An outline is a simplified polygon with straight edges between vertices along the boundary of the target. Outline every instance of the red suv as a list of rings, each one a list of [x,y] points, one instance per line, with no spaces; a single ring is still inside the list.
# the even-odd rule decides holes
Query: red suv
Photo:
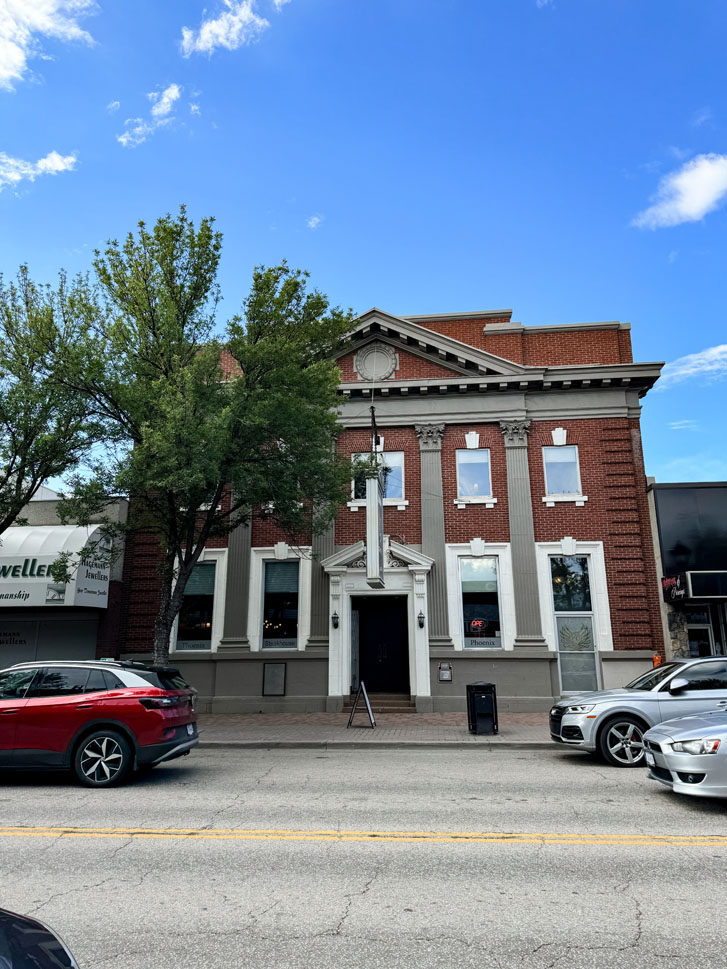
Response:
[[[187,753],[198,744],[194,692],[176,669],[131,662],[36,662],[19,664],[0,672],[0,767],[72,769],[81,783],[93,787],[108,787],[122,782],[134,768],[147,768]]]

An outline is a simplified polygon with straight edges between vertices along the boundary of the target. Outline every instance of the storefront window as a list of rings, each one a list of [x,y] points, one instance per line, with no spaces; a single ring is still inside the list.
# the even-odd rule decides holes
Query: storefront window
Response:
[[[211,650],[216,569],[215,562],[204,562],[195,566],[185,588],[183,602],[179,615],[176,650]]]
[[[460,558],[463,623],[463,640],[465,648],[501,648],[501,640],[497,556],[486,556],[471,559]]]
[[[589,571],[589,560],[587,556],[550,556],[553,601],[555,616],[561,687],[563,693],[584,692],[598,689],[598,677],[594,633],[594,622]]]
[[[469,498],[488,497],[492,495],[490,468],[490,449],[470,449],[456,451],[457,470],[457,485],[459,498]]]
[[[266,648],[297,648],[298,612],[299,566],[298,561],[287,562],[266,562],[265,567],[262,646]]]
[[[552,556],[550,561],[555,612],[591,612],[591,605],[590,586],[588,568],[588,558],[584,556]]]

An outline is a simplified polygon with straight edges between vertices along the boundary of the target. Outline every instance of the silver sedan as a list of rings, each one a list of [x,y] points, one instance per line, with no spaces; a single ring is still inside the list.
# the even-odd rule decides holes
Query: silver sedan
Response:
[[[659,724],[645,733],[645,756],[650,778],[668,786],[675,792],[692,795],[722,798],[727,798],[727,713],[721,712],[678,718]]]
[[[550,731],[553,741],[578,749],[601,754],[607,762],[616,767],[641,767],[645,762],[643,736],[645,731],[659,723],[676,718],[727,708],[727,657],[711,657],[663,664],[641,675],[620,690],[607,690],[564,697],[550,710]]]

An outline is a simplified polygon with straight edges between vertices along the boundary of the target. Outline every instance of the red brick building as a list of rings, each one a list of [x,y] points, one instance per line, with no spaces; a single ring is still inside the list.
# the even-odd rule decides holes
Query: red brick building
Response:
[[[545,710],[560,693],[623,684],[664,650],[639,426],[640,400],[658,379],[660,364],[632,362],[629,325],[615,322],[524,327],[504,311],[401,318],[373,309],[357,319],[347,350],[341,354],[341,452],[353,458],[372,449],[371,406],[375,408],[377,447],[388,470],[383,501],[384,583],[371,585],[366,537],[368,512],[361,484],[352,483],[351,497],[328,532],[301,549],[290,546],[264,515],[205,553],[188,590],[172,654],[213,710],[340,710],[353,685],[364,679],[370,691],[408,695],[420,711],[463,709],[466,682],[494,680],[503,710]],[[155,547],[139,534],[126,547],[123,636],[126,653],[148,652],[156,606]]]

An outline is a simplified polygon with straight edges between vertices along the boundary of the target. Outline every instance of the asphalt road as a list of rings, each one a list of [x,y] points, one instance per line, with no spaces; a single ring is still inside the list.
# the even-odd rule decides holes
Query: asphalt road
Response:
[[[553,751],[411,750],[200,750],[120,789],[99,792],[79,788],[63,776],[0,775],[0,905],[41,918],[60,931],[85,969],[258,969],[440,967],[599,969],[622,967],[724,967],[727,930],[724,902],[727,879],[727,803],[680,798],[647,780],[643,772],[613,770],[583,755]]]

